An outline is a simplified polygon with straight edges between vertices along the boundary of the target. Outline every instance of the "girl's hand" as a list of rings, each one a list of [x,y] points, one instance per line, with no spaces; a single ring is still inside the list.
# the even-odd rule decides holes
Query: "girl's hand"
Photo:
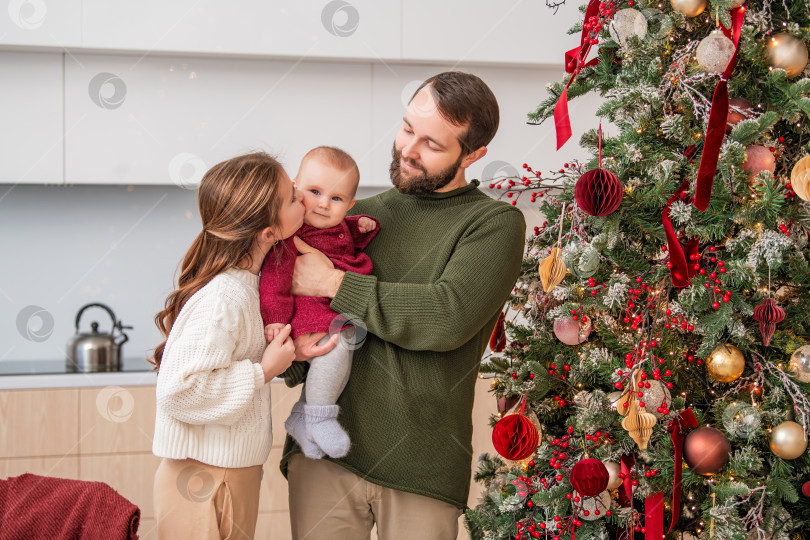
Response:
[[[272,341],[267,346],[262,357],[261,364],[265,377],[265,383],[284,372],[291,364],[295,358],[295,347],[292,339],[290,337],[291,327],[288,323],[277,333]]]

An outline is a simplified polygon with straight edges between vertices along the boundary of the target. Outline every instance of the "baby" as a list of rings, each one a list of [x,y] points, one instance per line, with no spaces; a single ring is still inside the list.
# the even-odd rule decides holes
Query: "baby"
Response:
[[[333,332],[344,334],[330,353],[311,359],[306,383],[300,399],[294,406],[285,424],[286,430],[297,442],[306,456],[317,459],[327,455],[334,458],[344,457],[349,452],[350,438],[337,421],[339,408],[336,402],[348,380],[352,357],[351,345],[354,330],[341,316],[331,310],[329,298],[291,295],[292,276],[297,253],[291,237],[271,250],[266,257],[262,268],[259,287],[261,311],[267,340],[271,341],[287,322],[292,325],[292,338],[311,333],[328,333],[319,343],[325,343]],[[368,275],[372,270],[372,261],[362,251],[378,232],[377,220],[367,216],[345,216],[354,203],[359,179],[359,171],[355,162],[346,152],[336,148],[321,146],[310,151],[304,156],[294,182],[301,193],[305,210],[304,223],[296,235],[311,246],[323,252],[338,269]]]

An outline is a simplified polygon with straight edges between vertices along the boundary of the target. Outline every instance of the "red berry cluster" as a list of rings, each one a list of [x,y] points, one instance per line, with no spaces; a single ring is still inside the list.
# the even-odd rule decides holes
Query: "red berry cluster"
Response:
[[[683,357],[690,363],[694,362],[696,361],[699,366],[703,364],[703,360],[702,360],[698,358],[696,359],[693,352],[689,350],[688,350],[683,353]]]
[[[791,234],[788,228],[792,223],[792,219],[787,225],[783,224],[778,225],[779,230],[789,237]]]
[[[505,189],[507,198],[514,198],[511,204],[516,205],[523,192],[534,187],[537,191],[531,191],[531,202],[536,202],[537,198],[542,198],[552,186],[551,184],[542,185],[543,179],[541,173],[532,169],[528,164],[524,163],[523,166],[526,172],[524,176],[519,177],[509,177],[494,181],[489,184],[489,188],[498,190]],[[535,234],[539,234],[537,228],[535,228]]]
[[[669,329],[675,326],[680,326],[680,328],[689,332],[694,332],[694,326],[688,323],[687,319],[683,314],[679,314],[675,316],[672,316],[672,311],[668,307],[665,311],[665,315],[668,317],[672,317],[671,321],[667,321],[664,328]]]

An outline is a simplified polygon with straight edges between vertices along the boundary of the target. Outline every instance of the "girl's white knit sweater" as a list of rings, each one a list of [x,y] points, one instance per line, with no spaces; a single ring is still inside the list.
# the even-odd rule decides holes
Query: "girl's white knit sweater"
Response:
[[[270,385],[266,384],[260,362],[266,345],[260,311],[258,287],[259,277],[246,270],[232,268],[216,276],[189,299],[183,307],[170,332],[162,358],[156,385],[157,404],[153,452],[156,456],[177,459],[191,458],[210,465],[231,468],[261,465],[267,460],[272,443]]]

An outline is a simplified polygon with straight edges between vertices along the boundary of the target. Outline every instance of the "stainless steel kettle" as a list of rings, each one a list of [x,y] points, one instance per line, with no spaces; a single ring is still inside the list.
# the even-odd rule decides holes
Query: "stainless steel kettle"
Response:
[[[100,303],[91,303],[82,307],[77,314],[75,322],[76,334],[67,342],[67,352],[66,367],[69,372],[79,372],[83,373],[96,372],[119,371],[121,367],[121,346],[129,339],[123,330],[133,328],[129,326],[123,326],[122,322],[118,320],[110,308]],[[81,317],[85,310],[94,307],[101,308],[107,312],[112,321],[112,327],[109,333],[102,333],[98,331],[99,324],[96,320],[91,323],[91,333],[80,333],[79,330]],[[117,329],[120,335],[114,335]]]

